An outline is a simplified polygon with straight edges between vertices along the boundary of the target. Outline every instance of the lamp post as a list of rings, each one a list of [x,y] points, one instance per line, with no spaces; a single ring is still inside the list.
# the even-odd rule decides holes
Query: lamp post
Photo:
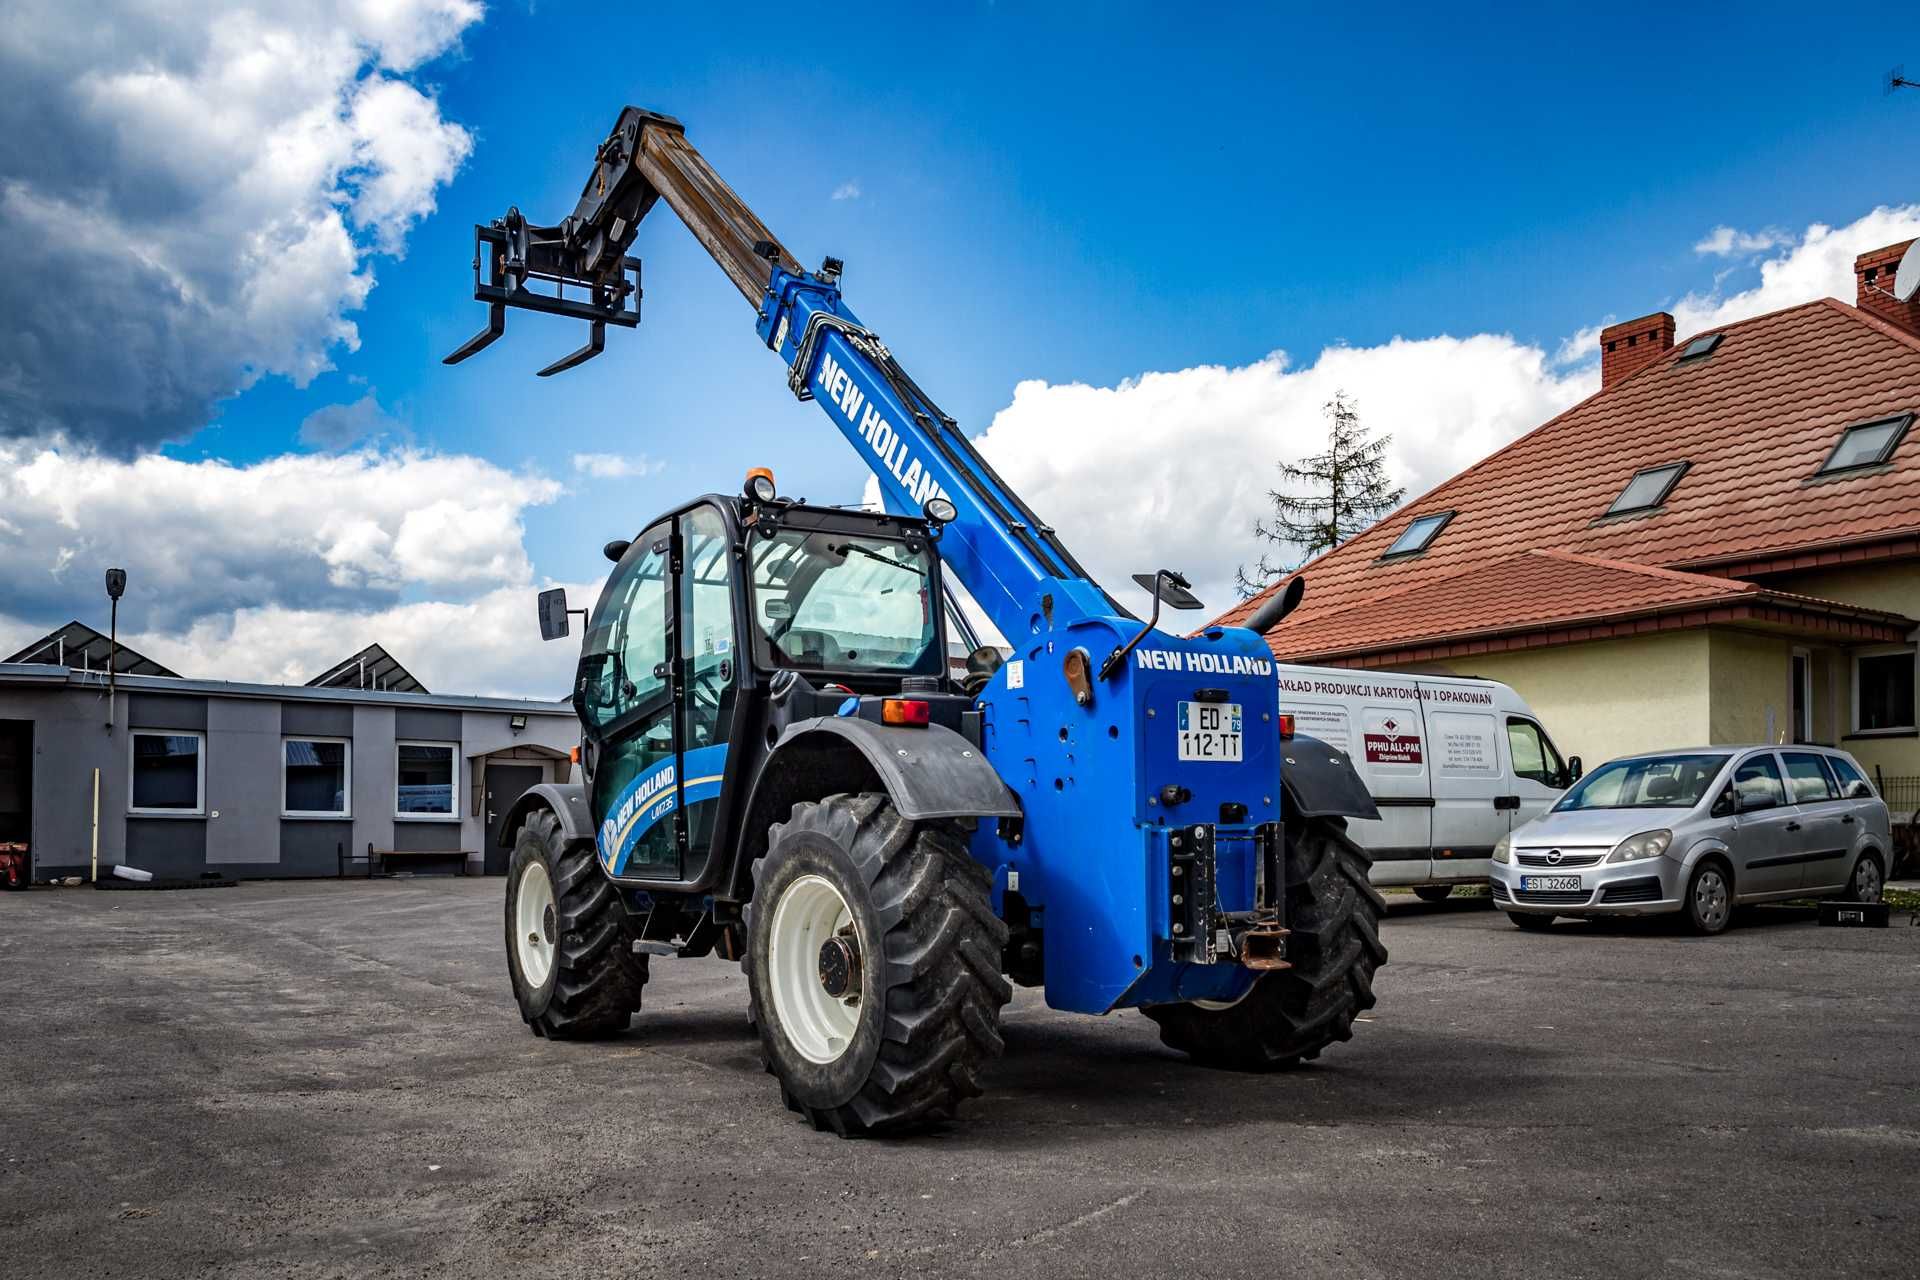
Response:
[[[105,574],[105,585],[110,601],[109,709],[106,727],[108,732],[112,731],[117,685],[117,605],[126,588],[126,570],[119,568],[108,568]]]

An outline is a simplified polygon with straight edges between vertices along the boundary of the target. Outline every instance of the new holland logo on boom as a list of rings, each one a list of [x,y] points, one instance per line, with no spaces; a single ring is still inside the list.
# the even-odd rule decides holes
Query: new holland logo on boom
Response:
[[[880,468],[892,475],[909,494],[914,507],[921,507],[933,497],[950,497],[945,490],[911,453],[897,431],[880,413],[831,354],[822,353],[815,378],[819,397],[833,404],[845,417],[878,458]]]

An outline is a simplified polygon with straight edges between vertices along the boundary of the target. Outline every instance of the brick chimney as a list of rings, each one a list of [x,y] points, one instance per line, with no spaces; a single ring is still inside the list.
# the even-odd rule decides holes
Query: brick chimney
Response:
[[[1920,295],[1905,303],[1898,302],[1892,294],[1899,263],[1913,240],[1858,255],[1855,264],[1857,295],[1856,305],[1863,310],[1910,333],[1920,335]]]
[[[1676,325],[1674,317],[1665,311],[1610,326],[1601,331],[1602,367],[1602,387],[1607,388],[1629,376],[1674,347]]]

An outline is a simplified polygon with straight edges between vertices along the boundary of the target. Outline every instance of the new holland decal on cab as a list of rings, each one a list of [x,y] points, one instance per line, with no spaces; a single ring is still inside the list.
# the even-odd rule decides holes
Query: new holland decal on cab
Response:
[[[678,773],[674,759],[668,758],[632,780],[611,807],[597,834],[596,841],[603,866],[614,876],[623,875],[639,838],[676,809],[682,800],[689,806],[718,796],[723,778],[727,744],[716,744],[684,753],[687,781],[677,787]]]

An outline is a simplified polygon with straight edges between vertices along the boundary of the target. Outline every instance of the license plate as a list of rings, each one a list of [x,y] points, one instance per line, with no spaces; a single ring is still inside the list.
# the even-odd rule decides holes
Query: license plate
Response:
[[[1243,760],[1242,709],[1240,704],[1182,701],[1177,703],[1178,759],[1184,761],[1238,762]]]
[[[1527,891],[1577,891],[1583,889],[1580,875],[1537,875],[1522,877],[1522,890]]]

